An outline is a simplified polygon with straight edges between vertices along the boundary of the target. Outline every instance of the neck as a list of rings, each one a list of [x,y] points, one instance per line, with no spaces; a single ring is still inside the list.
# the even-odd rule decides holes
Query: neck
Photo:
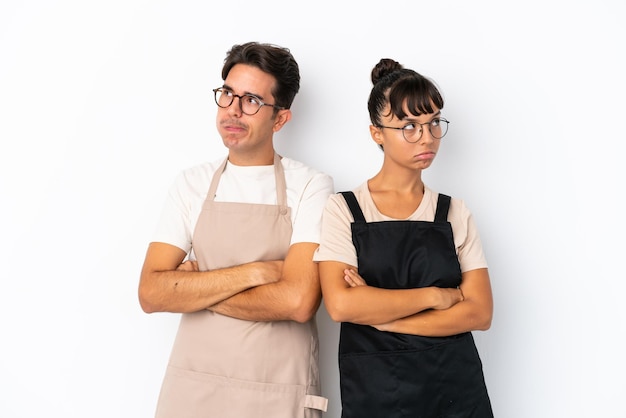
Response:
[[[272,148],[269,152],[257,153],[250,154],[252,153],[241,154],[230,150],[228,156],[229,163],[239,166],[254,166],[273,165],[274,161],[274,151]]]
[[[421,178],[421,170],[387,170],[383,168],[368,182],[374,189],[382,191],[394,191],[400,194],[415,194],[419,195],[423,194],[424,184]]]

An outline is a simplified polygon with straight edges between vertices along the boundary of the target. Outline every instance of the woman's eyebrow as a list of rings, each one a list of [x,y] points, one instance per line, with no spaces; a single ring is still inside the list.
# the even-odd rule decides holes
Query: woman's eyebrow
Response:
[[[412,114],[410,118],[408,114],[406,117],[402,119],[402,121],[415,122],[417,122],[417,117],[414,117]],[[431,120],[442,115],[440,110],[436,112],[433,115]]]

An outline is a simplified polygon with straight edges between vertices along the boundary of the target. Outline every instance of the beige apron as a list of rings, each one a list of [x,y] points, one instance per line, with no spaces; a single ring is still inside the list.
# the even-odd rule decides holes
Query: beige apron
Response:
[[[258,322],[235,319],[206,310],[182,315],[159,398],[156,418],[308,418],[321,417],[321,411],[326,411],[327,399],[320,396],[317,329],[315,319],[303,324],[292,321]],[[289,248],[292,231],[290,209],[287,205],[284,171],[279,156],[275,155],[274,164],[278,205],[252,204],[214,201],[216,190],[227,160],[216,170],[193,235],[193,248],[201,271],[217,269],[254,261],[284,259]]]

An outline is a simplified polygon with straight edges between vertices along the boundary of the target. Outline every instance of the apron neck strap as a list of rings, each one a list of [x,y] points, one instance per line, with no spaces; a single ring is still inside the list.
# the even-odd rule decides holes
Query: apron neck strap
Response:
[[[281,158],[275,151],[274,156],[274,164],[273,162],[275,176],[277,197],[277,202],[279,206],[286,206],[287,204],[286,182],[285,178],[284,169],[281,162]],[[209,189],[207,199],[213,201],[215,197],[220,178],[226,167],[228,160],[228,156],[225,159],[214,173]]]
[[[434,222],[447,222],[448,213],[451,197],[443,194],[439,194],[438,199]]]

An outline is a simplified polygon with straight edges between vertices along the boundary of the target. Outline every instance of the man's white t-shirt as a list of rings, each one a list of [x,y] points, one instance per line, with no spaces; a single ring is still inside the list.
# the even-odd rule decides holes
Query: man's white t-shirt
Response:
[[[201,164],[182,171],[177,177],[168,192],[157,227],[152,241],[166,243],[180,248],[188,253],[191,249],[193,232],[212,179],[215,172],[225,158]],[[327,199],[334,191],[333,179],[328,175],[289,158],[283,157],[281,161],[284,169],[287,192],[287,204],[291,209],[293,231],[290,243],[309,242],[320,243],[321,218]],[[217,188],[215,201],[266,204],[277,205],[276,183],[273,165],[261,166],[238,166],[227,163]]]

